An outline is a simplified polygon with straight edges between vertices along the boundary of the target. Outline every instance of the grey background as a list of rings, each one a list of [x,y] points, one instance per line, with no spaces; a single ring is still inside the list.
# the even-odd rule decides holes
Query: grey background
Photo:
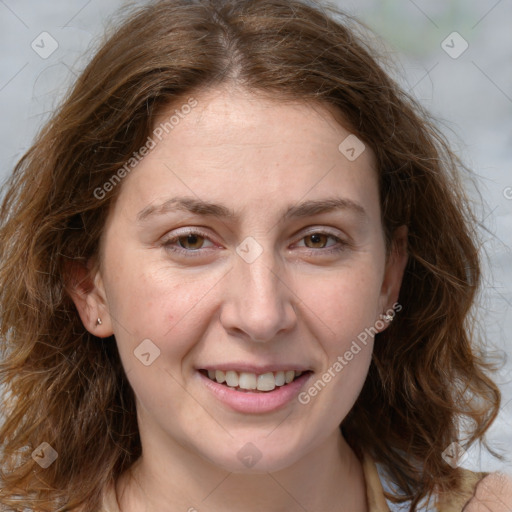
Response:
[[[500,463],[477,447],[472,448],[464,465],[471,469],[512,471],[512,343],[510,332],[512,325],[512,259],[511,254],[512,228],[512,0],[447,1],[437,0],[381,0],[347,1],[339,0],[336,4],[363,21],[379,35],[397,66],[393,72],[400,83],[437,117],[458,152],[479,177],[478,187],[486,202],[478,212],[489,232],[483,232],[486,253],[485,288],[480,299],[483,328],[489,350],[496,349],[510,357],[496,377],[504,393],[500,416],[488,434],[489,443],[508,457],[508,462]],[[28,148],[34,136],[100,42],[106,26],[116,10],[128,2],[119,0],[0,0],[0,48],[2,52],[0,71],[0,180],[4,180],[20,157]],[[40,56],[30,44],[39,44],[39,53],[50,50],[52,41],[41,32],[48,32],[59,46],[50,56]],[[447,54],[445,48],[455,54],[463,48],[464,40],[469,46],[457,59]],[[449,36],[455,31],[462,36]],[[45,38],[44,49],[40,41]]]

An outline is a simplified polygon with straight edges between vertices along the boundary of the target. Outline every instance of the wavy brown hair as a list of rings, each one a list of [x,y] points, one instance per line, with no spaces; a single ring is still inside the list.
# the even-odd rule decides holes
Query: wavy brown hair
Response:
[[[340,428],[358,454],[364,449],[381,464],[396,487],[395,501],[411,500],[411,512],[424,497],[458,488],[462,471],[443,462],[442,451],[454,441],[461,439],[460,420],[466,419],[467,445],[481,439],[499,411],[500,391],[484,371],[491,368],[478,351],[473,307],[480,281],[477,223],[461,184],[461,164],[428,114],[388,76],[378,63],[379,56],[370,45],[361,24],[334,8],[300,0],[172,0],[153,2],[129,11],[122,24],[108,37],[5,184],[0,216],[0,274],[2,421],[0,433],[0,504],[16,509],[24,507],[39,511],[98,510],[105,486],[127,469],[141,454],[133,393],[124,373],[114,339],[99,340],[85,329],[67,290],[69,261],[85,264],[97,255],[103,226],[122,183],[98,199],[94,191],[102,187],[146,141],[158,116],[173,104],[213,87],[230,82],[271,98],[328,105],[336,118],[374,151],[378,167],[383,224],[389,251],[395,227],[407,225],[409,258],[399,299],[404,308],[387,330],[377,335],[371,366],[363,390]],[[29,455],[41,442],[48,442],[59,454],[56,462],[44,470]]]

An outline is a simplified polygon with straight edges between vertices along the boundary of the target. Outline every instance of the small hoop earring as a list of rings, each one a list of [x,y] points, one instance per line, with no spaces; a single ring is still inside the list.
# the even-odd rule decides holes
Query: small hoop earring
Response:
[[[100,318],[98,317],[97,321],[96,322],[96,326],[102,325],[102,322]]]
[[[387,322],[392,322],[394,320],[394,316],[387,314],[381,314],[381,319]]]

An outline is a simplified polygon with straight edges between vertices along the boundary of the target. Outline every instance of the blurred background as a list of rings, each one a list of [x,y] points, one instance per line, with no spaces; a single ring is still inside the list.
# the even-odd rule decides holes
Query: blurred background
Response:
[[[505,363],[496,376],[503,392],[503,402],[500,415],[488,434],[489,444],[508,458],[501,463],[478,447],[471,448],[463,465],[471,469],[488,471],[502,469],[512,472],[512,340],[510,334],[512,326],[512,201],[512,0],[479,0],[472,2],[457,0],[340,0],[332,3],[358,18],[374,31],[380,44],[395,64],[391,72],[395,78],[433,114],[458,153],[478,177],[477,189],[483,199],[477,212],[484,225],[485,288],[481,297],[481,315],[487,351],[503,356]],[[3,182],[61,98],[100,43],[104,31],[115,18],[116,11],[123,6],[145,3],[116,0],[0,0],[0,47],[3,51],[0,69],[0,178]]]

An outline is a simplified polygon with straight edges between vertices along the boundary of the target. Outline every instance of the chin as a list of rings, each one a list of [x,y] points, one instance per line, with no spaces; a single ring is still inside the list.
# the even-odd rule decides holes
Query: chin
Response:
[[[229,472],[243,474],[261,474],[277,472],[285,469],[291,466],[299,460],[301,456],[296,447],[290,446],[288,447],[281,445],[277,447],[267,441],[262,440],[261,442],[237,442],[236,448],[227,450],[223,453],[212,453],[203,455],[209,462]]]

